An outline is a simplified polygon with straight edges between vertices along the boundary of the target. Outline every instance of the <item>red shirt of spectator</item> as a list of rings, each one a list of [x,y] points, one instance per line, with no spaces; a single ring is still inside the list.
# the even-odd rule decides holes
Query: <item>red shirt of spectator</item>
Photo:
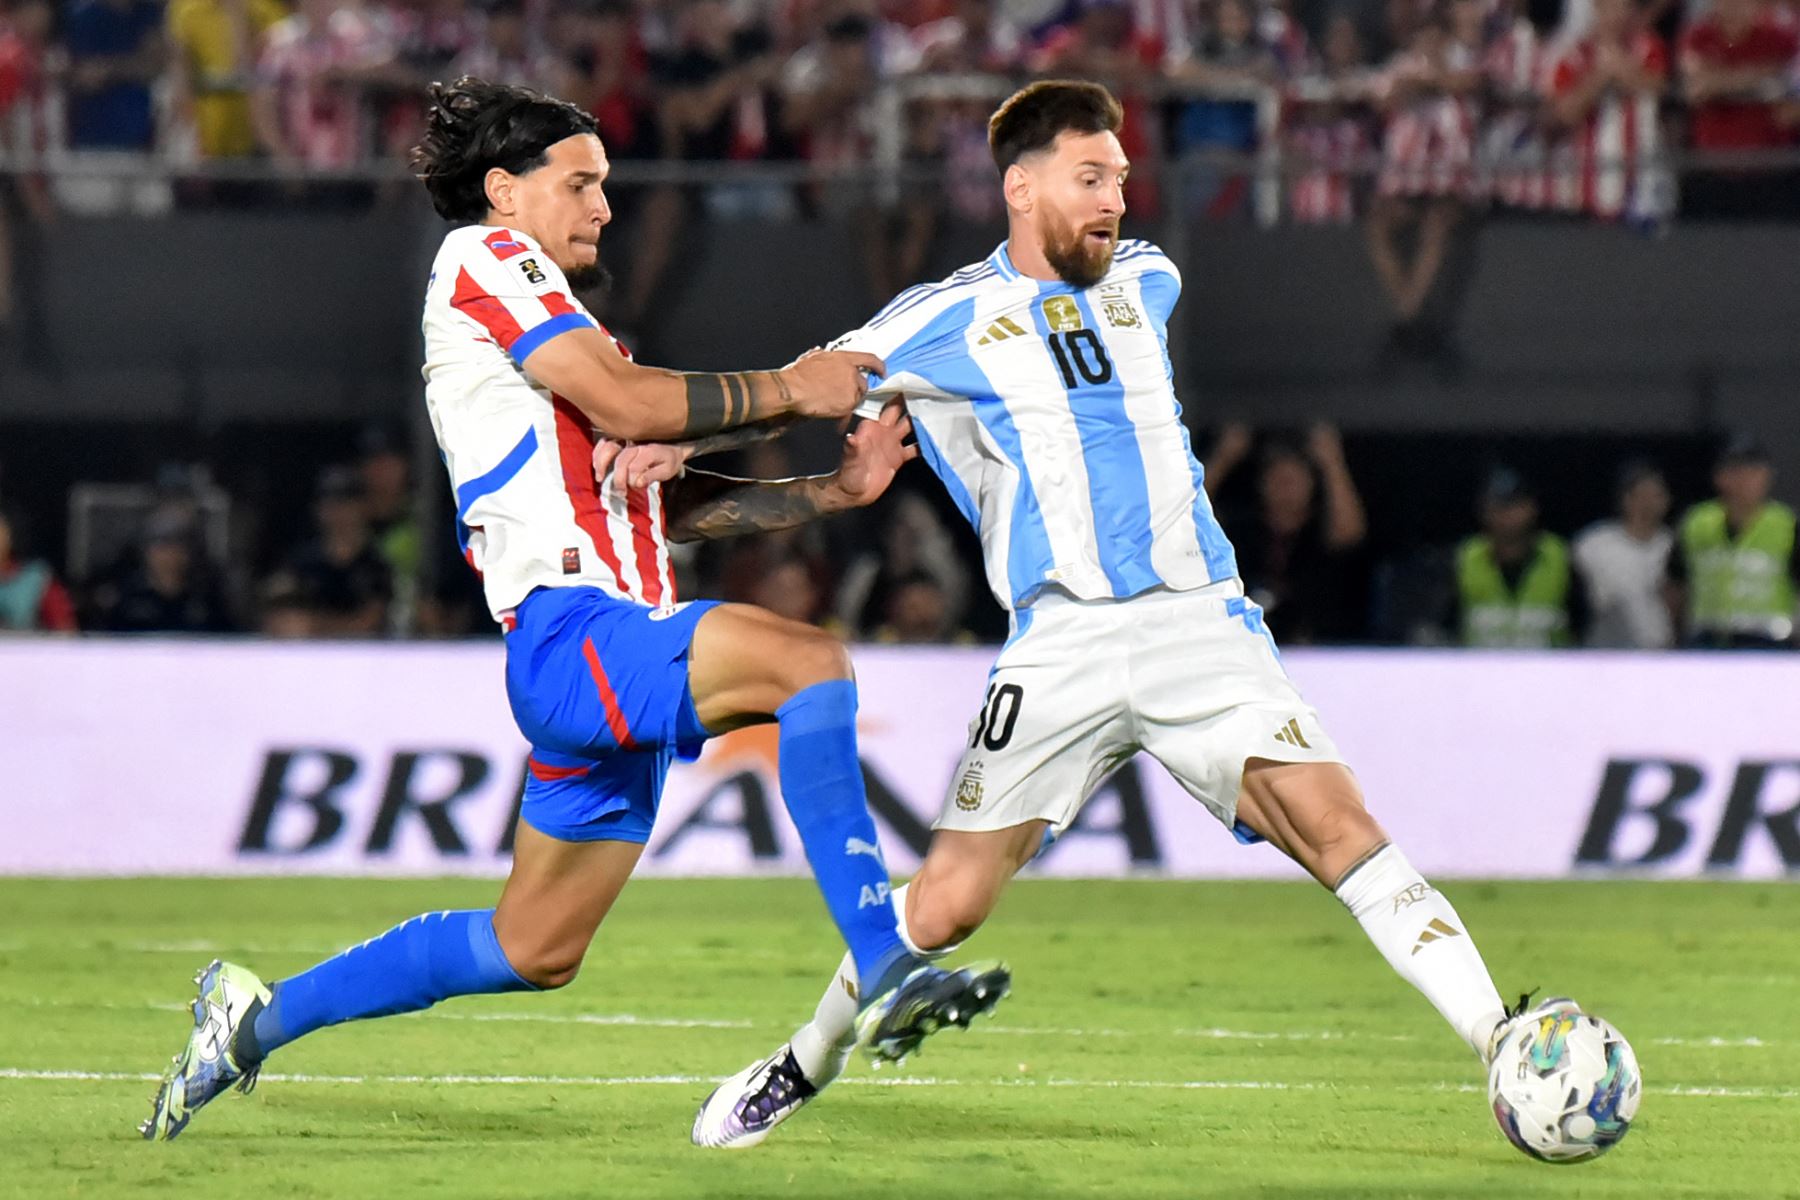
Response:
[[[361,88],[347,79],[346,74],[369,66],[387,55],[378,31],[358,10],[341,5],[339,0],[304,0],[297,12],[270,29],[259,66],[260,85],[272,94],[274,113],[283,144],[273,147],[278,157],[289,158],[315,168],[344,168],[367,159],[372,144]]]
[[[1776,104],[1785,71],[1800,53],[1800,38],[1791,26],[1778,21],[1763,0],[1718,0],[1713,11],[1682,34],[1679,60],[1694,100],[1690,127],[1692,144],[1696,149],[1713,150],[1778,147],[1787,144],[1790,136],[1777,119]],[[1728,71],[1738,84],[1720,87],[1706,77]],[[1755,76],[1762,74],[1771,91],[1759,100]]]

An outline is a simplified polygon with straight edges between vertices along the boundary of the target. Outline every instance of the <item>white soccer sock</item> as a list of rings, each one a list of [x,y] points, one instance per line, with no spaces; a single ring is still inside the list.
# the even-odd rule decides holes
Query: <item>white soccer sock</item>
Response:
[[[846,954],[816,1008],[813,1020],[795,1033],[791,1042],[797,1061],[810,1082],[820,1088],[837,1077],[847,1063],[852,1049],[854,1020],[859,1008],[858,976],[853,956]],[[954,952],[958,945],[932,950],[921,950],[913,941],[906,923],[905,903],[908,884],[893,890],[892,897],[900,937],[909,950],[922,959],[933,961]]]
[[[1335,892],[1393,968],[1424,995],[1477,1054],[1484,1056],[1487,1038],[1503,1014],[1503,1005],[1482,959],[1463,922],[1449,902],[1417,873],[1396,845],[1388,845],[1352,871]]]

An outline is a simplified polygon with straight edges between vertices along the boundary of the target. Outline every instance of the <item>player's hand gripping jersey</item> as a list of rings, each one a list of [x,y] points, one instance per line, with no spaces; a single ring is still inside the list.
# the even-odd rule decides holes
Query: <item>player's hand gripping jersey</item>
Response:
[[[649,606],[667,606],[675,600],[659,484],[629,490],[611,474],[597,484],[591,465],[596,432],[586,415],[529,377],[530,354],[558,333],[599,325],[573,295],[561,271],[531,238],[509,229],[473,225],[450,232],[436,257],[424,307],[426,400],[453,486],[459,534],[467,560],[482,575],[488,606],[498,620],[535,588],[582,585]]]
[[[1008,609],[1026,607],[1050,584],[1083,599],[1124,598],[1158,587],[1189,590],[1236,577],[1235,557],[1207,499],[1175,396],[1167,347],[1167,321],[1180,291],[1180,273],[1158,249],[1144,241],[1126,240],[1104,280],[1089,289],[1024,277],[1012,266],[1004,244],[983,262],[903,293],[864,326],[833,345],[882,356],[890,371],[864,412],[903,392],[924,456],[983,540],[989,584]]]

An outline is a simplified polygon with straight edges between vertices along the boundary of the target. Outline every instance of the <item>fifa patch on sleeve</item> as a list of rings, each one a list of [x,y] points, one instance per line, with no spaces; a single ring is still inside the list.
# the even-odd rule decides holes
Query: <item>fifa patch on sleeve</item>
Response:
[[[562,573],[571,576],[580,574],[581,568],[579,547],[569,547],[562,550]]]
[[[516,265],[530,285],[541,286],[547,282],[547,276],[538,263],[535,257],[525,257]]]

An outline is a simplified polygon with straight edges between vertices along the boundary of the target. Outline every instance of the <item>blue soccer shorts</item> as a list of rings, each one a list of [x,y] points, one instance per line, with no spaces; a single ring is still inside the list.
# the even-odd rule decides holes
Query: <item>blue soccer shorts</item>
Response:
[[[643,843],[650,835],[668,768],[674,757],[694,757],[709,735],[699,722],[688,681],[688,655],[696,624],[717,602],[700,600],[658,610],[614,598],[593,587],[539,588],[517,606],[515,627],[506,635],[506,683],[514,718],[532,747],[521,815],[526,824],[546,835],[564,841],[616,840]]]

